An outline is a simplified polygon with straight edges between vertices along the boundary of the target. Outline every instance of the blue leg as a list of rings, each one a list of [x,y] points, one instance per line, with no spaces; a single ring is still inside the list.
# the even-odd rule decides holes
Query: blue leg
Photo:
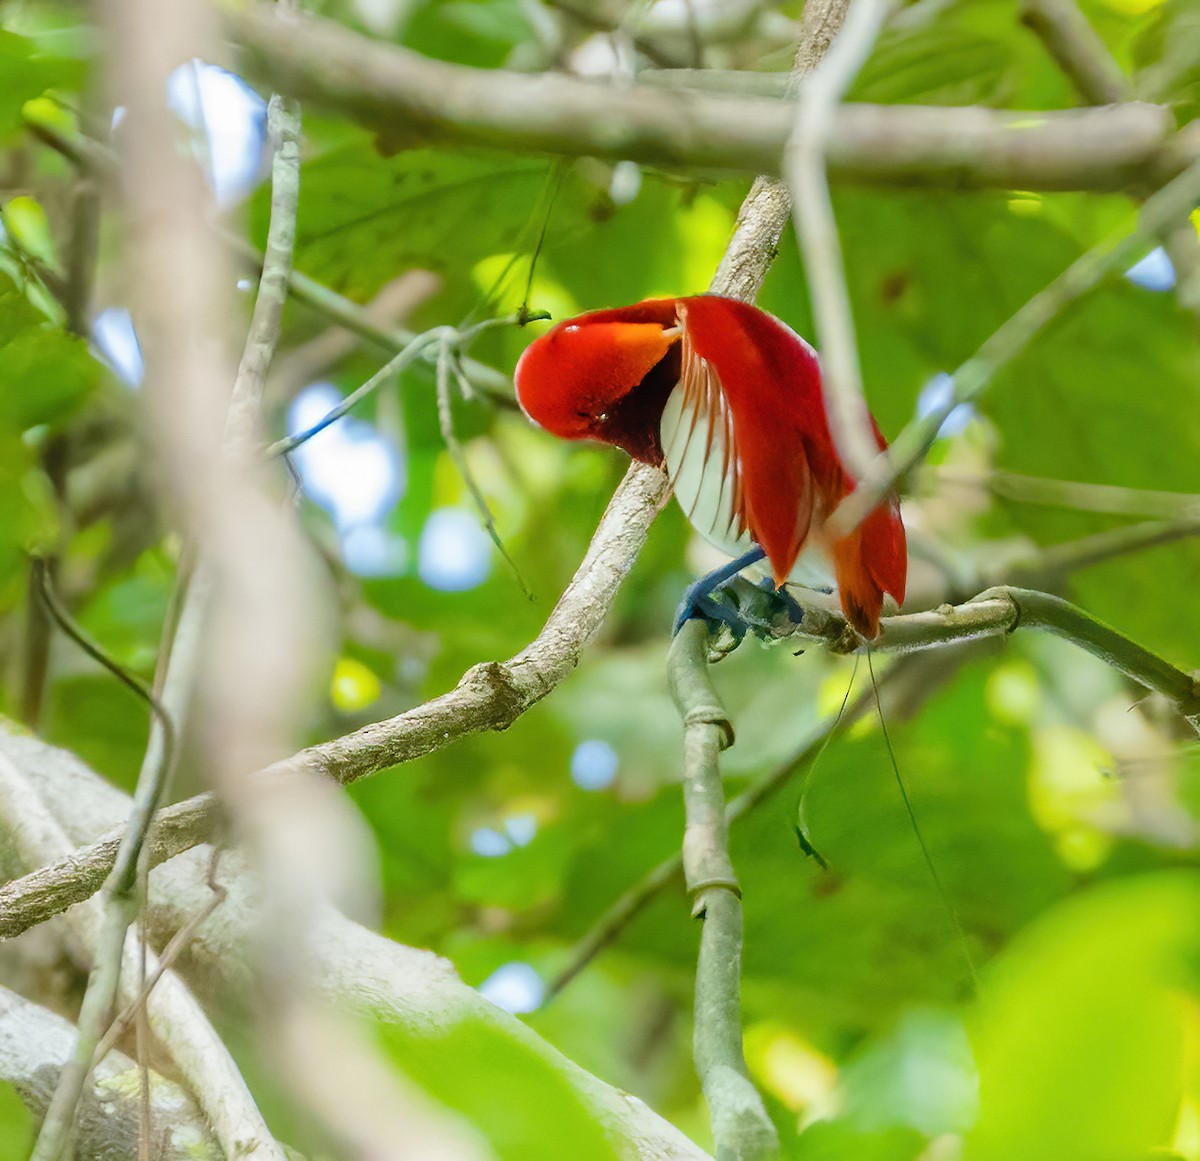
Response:
[[[674,620],[673,635],[677,634],[685,622],[698,617],[725,622],[734,628],[744,630],[745,626],[735,610],[712,600],[710,595],[714,590],[749,566],[765,558],[765,551],[757,545],[746,553],[695,582],[686,589]]]

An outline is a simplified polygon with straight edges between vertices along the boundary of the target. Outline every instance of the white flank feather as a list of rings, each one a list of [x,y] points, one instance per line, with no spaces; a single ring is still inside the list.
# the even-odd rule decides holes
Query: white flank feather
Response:
[[[660,432],[667,470],[677,499],[698,535],[731,559],[745,554],[754,544],[742,515],[741,465],[737,451],[733,417],[715,369],[693,351],[686,329],[686,320],[682,320],[682,379],[668,398],[662,417]],[[788,583],[825,591],[834,584],[832,566],[826,553],[811,540],[805,547],[788,577]],[[771,573],[766,564],[745,570],[749,575],[767,576]]]

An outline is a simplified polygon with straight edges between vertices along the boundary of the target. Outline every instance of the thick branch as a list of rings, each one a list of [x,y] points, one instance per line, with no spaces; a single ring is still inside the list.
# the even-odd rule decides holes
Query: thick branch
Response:
[[[693,171],[699,168],[778,174],[792,119],[791,102],[745,97],[716,96],[638,85],[614,88],[555,73],[535,76],[445,64],[356,34],[326,20],[297,18],[263,5],[226,9],[226,28],[244,50],[249,71],[277,89],[330,106],[394,141],[400,126],[411,141],[480,146],[514,152],[627,159]],[[1164,162],[1159,155],[1173,128],[1166,109],[1133,103],[1112,108],[1043,113],[1007,113],[975,108],[846,106],[839,111],[830,140],[829,167],[835,179],[882,184],[1047,190],[1141,188],[1164,165],[1182,168],[1187,156]],[[1192,157],[1200,151],[1200,142],[1187,145]]]
[[[9,990],[0,987],[0,1078],[12,1085],[24,1104],[36,1116],[44,1115],[64,1060],[71,1054],[76,1035],[74,1026],[50,1011],[25,1000]],[[140,1113],[139,1066],[121,1053],[113,1052],[94,1070],[79,1111],[80,1156],[103,1158],[136,1158]],[[158,1128],[155,1156],[162,1161],[217,1161],[224,1156],[190,1097],[176,1084],[151,1071],[149,1078],[152,1123]]]
[[[144,958],[148,974],[158,974],[157,985],[145,1000],[150,1028],[196,1096],[223,1150],[260,1161],[282,1161],[283,1153],[273,1140],[232,1058],[186,986],[142,944],[139,935],[134,931],[124,943],[120,968],[120,993],[127,1008],[137,997],[140,961]],[[7,757],[0,754],[0,815],[12,837],[5,854],[18,865],[35,866],[71,852],[72,841],[44,802],[28,773]],[[65,916],[64,933],[71,956],[82,971],[91,969],[106,934],[107,915],[100,900],[94,897]],[[86,1065],[102,1060],[116,1038],[112,1027]],[[86,1039],[81,1025],[80,1040]]]
[[[521,1021],[500,1010],[458,979],[451,965],[431,953],[398,945],[347,919],[323,903],[315,908],[304,942],[316,985],[334,1005],[354,1008],[384,1026],[391,1025],[414,1037],[443,1037],[468,1022],[477,1023],[518,1052],[527,1053],[560,1075],[602,1126],[622,1161],[703,1161],[706,1154],[637,1099],[606,1084],[567,1059]],[[262,914],[260,885],[242,867],[241,858],[234,851],[222,856],[218,877],[229,897],[197,930],[179,967],[196,981],[205,980],[225,1003],[239,999],[248,1006],[255,1003],[253,954]],[[28,735],[10,733],[0,726],[0,751],[34,783],[73,841],[82,845],[121,821],[128,812],[128,798],[69,754]],[[164,940],[210,903],[208,850],[196,850],[151,875],[151,921],[154,938]]]

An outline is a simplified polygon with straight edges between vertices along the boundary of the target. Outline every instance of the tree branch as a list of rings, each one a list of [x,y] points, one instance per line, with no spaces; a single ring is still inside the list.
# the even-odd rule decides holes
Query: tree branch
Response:
[[[1091,291],[1112,271],[1126,268],[1161,236],[1162,232],[1187,215],[1200,198],[1200,160],[1195,162],[1144,202],[1136,229],[1121,238],[1108,240],[1090,250],[1004,322],[951,377],[953,388],[945,404],[907,426],[888,449],[877,456],[853,492],[843,500],[829,521],[834,534],[844,534],[857,525],[895,485],[899,478],[924,458],[949,414],[962,403],[973,402],[982,395],[998,372],[1024,351],[1065,309]]]
[[[1052,479],[999,470],[985,473],[974,473],[945,468],[927,469],[938,485],[985,489],[997,496],[1016,502],[1127,516],[1156,517],[1179,520],[1200,519],[1200,494],[1153,490]]]
[[[261,4],[225,8],[226,29],[242,48],[248,70],[275,88],[338,110],[396,143],[401,126],[407,143],[479,146],[513,152],[626,159],[691,171],[706,168],[778,175],[794,112],[791,102],[668,90],[639,84],[617,88],[556,74],[535,76],[447,64],[358,35],[326,20],[296,18]],[[840,109],[830,138],[829,171],[838,180],[880,184],[1047,190],[1140,188],[1175,172],[1200,153],[1200,141],[1189,138],[1168,156],[1162,154],[1173,128],[1164,108],[1132,103],[1113,108],[1044,112],[997,112],[986,109],[848,105]]]
[[[47,1109],[59,1069],[72,1052],[77,1029],[61,1017],[0,986],[0,1079],[10,1083],[31,1113],[41,1117]],[[94,1070],[80,1109],[79,1139],[87,1157],[135,1158],[141,1113],[139,1066],[121,1053],[113,1052]],[[227,1154],[217,1145],[194,1102],[179,1085],[152,1071],[149,1077],[152,1122],[161,1129],[156,1156],[160,1161],[222,1161]]]
[[[1074,0],[1023,0],[1020,20],[1040,38],[1047,50],[1087,103],[1097,105],[1113,104],[1129,98],[1129,85],[1116,62]]]
[[[785,171],[795,208],[796,228],[812,302],[822,367],[821,384],[834,443],[851,476],[860,477],[879,451],[864,395],[851,305],[826,170],[827,154],[838,105],[868,56],[892,6],[892,0],[854,0],[841,33],[832,43],[829,53],[808,78],[798,97],[794,125],[785,156]]]
[[[514,1051],[526,1053],[561,1076],[603,1128],[622,1161],[704,1161],[706,1154],[639,1100],[608,1085],[569,1060],[518,1019],[500,1010],[459,980],[450,964],[432,953],[401,946],[345,918],[326,903],[314,907],[304,943],[316,986],[336,1007],[352,1009],[385,1027],[392,1026],[411,1036],[443,1039],[453,1029],[477,1022]],[[241,857],[232,851],[222,857],[217,877],[229,897],[199,928],[178,966],[199,991],[204,982],[226,1002],[259,1003],[254,987],[254,950],[262,920],[261,883],[244,868]],[[128,812],[128,798],[70,754],[25,734],[11,733],[0,721],[0,751],[32,781],[74,843],[84,844],[120,822]],[[151,929],[156,941],[166,940],[212,900],[208,883],[209,851],[199,848],[151,875]]]
[[[733,728],[708,676],[708,629],[705,620],[687,621],[673,640],[668,661],[669,686],[684,726],[684,795],[686,819],[682,858],[685,880],[693,901],[692,916],[703,919],[695,985],[694,1058],[709,1110],[718,1158],[742,1158],[753,1161],[778,1155],[777,1134],[746,1068],[742,1044],[740,981],[743,919],[740,888],[728,852],[724,790],[718,763],[719,752],[733,743]]]
[[[233,1060],[185,985],[174,972],[165,970],[134,932],[118,950],[120,993],[127,1006],[137,998],[138,964],[145,955],[149,972],[158,974],[158,985],[146,1000],[151,1029],[197,1097],[223,1151],[259,1161],[283,1161],[283,1154],[272,1138]],[[13,860],[28,868],[69,854],[72,842],[40,796],[29,774],[7,756],[0,753],[0,814],[7,826]],[[108,969],[98,961],[108,934],[108,917],[101,900],[91,899],[65,917],[67,943],[73,959],[83,971]],[[80,1092],[86,1092],[86,1077],[104,1058],[103,1046],[92,1053],[86,1062]],[[77,1043],[85,1043],[91,1038],[81,1026]]]
[[[873,652],[909,653],[975,639],[1007,635],[1021,627],[1042,629],[1061,637],[1086,650],[1146,688],[1165,696],[1200,735],[1200,686],[1196,679],[1063,599],[1050,594],[1009,586],[997,586],[960,605],[944,605],[926,612],[883,618],[880,637],[870,645]],[[819,613],[810,621],[808,615],[798,633],[826,640],[835,650],[860,648],[861,643],[849,641],[839,618]]]

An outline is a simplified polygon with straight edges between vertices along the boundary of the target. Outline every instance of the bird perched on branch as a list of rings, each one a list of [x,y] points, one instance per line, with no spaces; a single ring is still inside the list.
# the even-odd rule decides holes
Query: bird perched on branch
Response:
[[[716,585],[765,556],[775,587],[789,583],[820,588],[823,577],[834,580],[845,617],[863,637],[876,637],[885,592],[903,602],[907,568],[906,540],[897,499],[890,496],[847,535],[835,536],[826,524],[842,499],[856,487],[833,442],[823,400],[818,359],[811,347],[780,320],[756,307],[719,295],[650,300],[626,307],[595,311],[560,323],[527,347],[514,372],[518,399],[526,414],[546,430],[565,439],[593,439],[616,445],[641,462],[665,468],[678,499],[694,528],[705,540],[735,560],[689,589],[688,612],[726,618],[708,595]],[[871,421],[880,450],[887,444]]]

